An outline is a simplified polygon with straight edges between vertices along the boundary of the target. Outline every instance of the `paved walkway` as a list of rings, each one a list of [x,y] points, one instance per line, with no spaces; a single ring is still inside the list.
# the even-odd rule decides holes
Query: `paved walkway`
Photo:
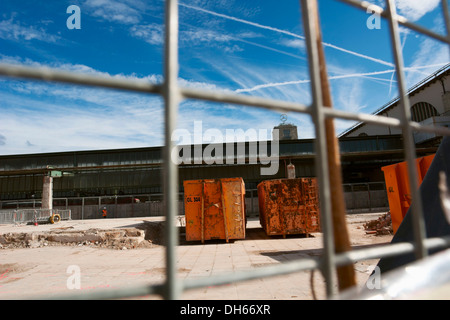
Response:
[[[62,294],[90,292],[96,289],[112,290],[119,288],[147,283],[152,284],[160,283],[164,280],[165,260],[165,248],[161,246],[140,249],[118,250],[100,248],[85,246],[50,246],[37,248],[9,249],[0,250],[0,299],[18,299],[47,296],[57,297]],[[318,233],[308,238],[297,236],[268,238],[264,233],[257,221],[249,221],[246,239],[228,243],[221,241],[180,245],[177,249],[178,277],[192,279],[241,270],[251,270],[258,267],[277,264],[303,257],[318,256],[322,243],[322,234]],[[313,298],[310,279],[310,272],[299,272],[293,274],[254,280],[213,287],[207,287],[183,292],[181,298],[199,300],[216,299],[237,300],[252,299],[284,300]],[[363,235],[362,223],[350,224],[351,232],[360,234],[357,240],[352,241],[354,245],[368,245],[378,242],[389,242],[390,238]],[[122,227],[136,224],[145,219],[131,218],[106,221],[79,221],[79,228],[108,224]],[[358,283],[364,284],[376,262],[372,260],[355,264]],[[324,282],[319,272],[314,272],[314,282],[315,294],[320,299],[326,298]],[[139,299],[161,299],[157,296],[139,297]],[[0,233],[5,233],[5,226],[0,226]],[[15,232],[19,232],[19,226]]]

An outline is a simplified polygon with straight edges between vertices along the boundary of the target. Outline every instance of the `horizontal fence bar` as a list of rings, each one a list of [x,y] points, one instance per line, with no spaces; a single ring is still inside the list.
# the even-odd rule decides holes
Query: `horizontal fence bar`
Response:
[[[256,96],[242,95],[229,93],[225,91],[206,91],[189,88],[180,88],[181,93],[185,98],[211,101],[221,103],[244,105],[252,107],[259,107],[276,111],[308,113],[310,113],[310,108],[306,105],[298,103],[257,97]]]
[[[161,85],[154,84],[141,80],[126,79],[118,77],[110,77],[80,73],[69,72],[45,67],[34,67],[18,65],[0,63],[0,75],[18,78],[22,78],[46,81],[67,83],[80,85],[101,87],[105,88],[126,90],[135,92],[154,93],[161,93],[162,89]]]
[[[140,297],[150,295],[162,295],[164,290],[164,284],[160,284],[150,285],[139,285],[119,288],[111,290],[112,289],[99,289],[93,290],[89,292],[73,294],[59,294],[55,296],[33,296],[28,298],[35,300],[101,300],[120,299],[127,298]]]
[[[415,31],[440,41],[446,43],[450,44],[450,36],[446,36],[438,34],[418,25],[413,23],[409,21],[404,17],[400,15],[396,15],[391,18],[401,25]],[[390,19],[388,11],[378,6],[373,4],[366,1],[350,0],[338,0],[347,4],[365,11],[371,10],[371,12],[378,14],[385,18]]]
[[[381,116],[372,114],[358,113],[349,112],[336,109],[332,108],[324,108],[323,113],[328,118],[340,118],[348,120],[352,120],[369,123],[388,126],[396,127],[400,127],[403,125],[399,119],[386,117],[387,116]]]
[[[95,86],[99,87],[147,93],[161,94],[161,86],[143,81],[137,81],[133,80],[83,74],[75,74],[71,72],[66,72],[48,68],[41,68],[4,64],[0,64],[0,74],[5,76],[65,83],[80,85]],[[304,104],[264,98],[234,94],[218,91],[205,91],[188,88],[180,88],[180,92],[184,98],[191,99],[205,100],[214,102],[244,105],[252,107],[260,107],[274,111],[295,112],[310,114],[310,107]],[[327,118],[338,118],[394,127],[398,128],[402,127],[401,121],[395,118],[390,118],[383,116],[361,113],[355,113],[329,108],[325,108],[323,112]],[[416,131],[440,134],[443,135],[450,135],[450,129],[445,127],[431,126],[425,126],[415,122],[410,122],[410,126]]]
[[[302,258],[295,261],[227,274],[217,275],[207,278],[179,279],[175,280],[173,271],[170,278],[170,285],[166,282],[162,284],[148,285],[143,285],[115,290],[104,290],[80,294],[72,294],[65,296],[58,295],[55,299],[108,299],[134,297],[155,294],[165,297],[176,297],[178,289],[187,290],[213,285],[218,285],[310,270],[318,269],[325,275],[330,267],[330,263],[334,267],[369,259],[380,258],[416,252],[418,246],[427,249],[450,247],[450,237],[425,239],[418,237],[414,243],[404,243],[381,245],[376,247],[353,250],[349,252],[338,254],[331,253],[332,260],[327,262],[326,251],[321,258]],[[204,100],[214,102],[236,104],[278,111],[289,111],[309,114],[313,117],[317,117],[312,107],[302,104],[284,101],[272,100],[258,97],[234,94],[224,91],[206,91],[189,88],[178,88],[173,78],[170,84],[162,85],[120,77],[109,77],[87,74],[81,74],[42,67],[34,67],[18,65],[0,64],[0,75],[12,77],[99,87],[137,92],[158,94],[162,96],[167,95],[171,88],[180,94],[180,98]],[[400,128],[417,131],[450,135],[450,129],[443,127],[419,125],[419,123],[370,114],[354,113],[328,108],[321,109],[320,114],[321,121],[316,120],[315,125],[322,129],[323,118],[338,118]],[[339,0],[366,11],[370,9],[387,19],[392,23],[398,24],[442,42],[450,44],[450,35],[444,36],[431,31],[413,23],[401,16],[364,1],[350,0]],[[396,71],[403,76],[403,63],[396,62]],[[311,73],[318,72],[318,66],[313,64],[311,68]],[[412,154],[407,154],[409,164],[413,162]],[[175,263],[167,263],[169,269],[174,269]],[[444,12],[448,30],[448,12]],[[172,242],[169,246],[171,251],[177,245]],[[167,120],[174,121],[175,115],[170,115]],[[401,95],[401,102],[407,99],[406,95]],[[390,32],[398,35],[398,30],[394,29]],[[314,104],[321,107],[320,99]],[[446,0],[442,8],[448,8]],[[315,33],[310,30],[306,33],[310,35]],[[329,238],[330,234],[324,233],[324,237]],[[171,260],[175,261],[175,256],[171,255]],[[173,187],[174,183],[170,181],[169,186]],[[421,214],[419,220],[423,222],[423,218]],[[410,172],[409,177],[416,175]],[[166,135],[172,131],[167,129]],[[320,139],[320,143],[324,143],[324,139]],[[166,191],[165,194],[175,194]],[[174,61],[174,68],[178,63]],[[419,198],[416,191],[415,198]],[[396,57],[400,56],[397,51]]]
[[[279,264],[231,273],[226,273],[220,274],[210,277],[194,278],[185,280],[179,279],[183,291],[196,289],[207,286],[214,286],[276,276],[318,269],[323,269],[323,261],[319,258],[301,258],[296,260]],[[88,293],[60,295],[56,297],[43,297],[43,299],[71,300],[110,299],[125,298],[152,295],[161,295],[164,288],[164,284],[155,284],[153,285],[142,285],[119,288],[115,290],[99,289]],[[360,261],[389,257],[397,255],[406,254],[414,252],[414,243],[404,242],[403,243],[380,245],[370,248],[357,249],[344,253],[336,254],[335,259],[336,266],[346,265]],[[450,247],[450,236],[445,237],[424,239],[425,248],[430,249],[446,248]]]
[[[442,126],[422,125],[416,122],[409,122],[409,126],[415,131],[419,132],[434,133],[439,135],[448,136],[450,135],[450,129],[446,127]]]
[[[405,126],[399,119],[395,118],[389,118],[389,117],[371,114],[359,113],[355,113],[334,109],[329,108],[325,108],[324,113],[327,118],[339,118],[349,120],[353,120],[366,123],[372,123],[370,124],[389,126],[397,128],[402,128]],[[422,132],[433,133],[439,134],[445,136],[450,136],[450,128],[442,126],[424,125],[413,121],[409,121],[408,124],[414,131]]]
[[[48,68],[33,67],[5,64],[0,64],[0,75],[11,77],[30,79],[35,79],[54,82],[59,82],[71,84],[91,86],[147,93],[161,94],[162,90],[160,85],[135,80],[83,74],[77,74],[70,72],[66,72]],[[295,112],[310,114],[311,107],[303,104],[279,100],[271,99],[228,93],[224,91],[205,91],[188,88],[180,88],[180,92],[184,98],[242,105],[259,108],[260,107],[274,111]],[[337,118],[400,128],[403,126],[399,119],[371,114],[359,113],[355,113],[329,108],[324,108],[323,114],[328,118]],[[410,126],[416,131],[440,134],[443,135],[450,135],[450,129],[445,127],[433,126],[425,126],[415,122],[410,122]]]
[[[406,254],[414,252],[415,248],[415,243],[403,242],[394,244],[380,245],[372,248],[368,248],[353,250],[343,254],[336,255],[336,265],[345,265],[347,264],[365,260],[377,259],[389,257],[397,255]],[[450,236],[446,236],[439,238],[428,238],[423,241],[425,248],[429,250],[433,249],[446,248],[450,247]]]
[[[227,273],[216,275],[210,278],[206,277],[201,278],[189,279],[183,281],[183,287],[185,290],[194,289],[206,286],[214,286],[226,284],[234,282],[241,282],[261,278],[270,277],[315,269],[320,268],[321,264],[320,260],[316,258],[303,258],[296,261],[281,263],[281,264],[257,268],[251,270],[241,271],[233,273]]]
[[[44,67],[35,67],[7,64],[0,64],[0,75],[17,78],[31,79],[80,85],[93,86],[114,89],[118,89],[146,93],[163,94],[162,89],[162,85],[152,84],[145,81],[139,81],[135,80],[101,76],[70,72]],[[191,99],[208,100],[208,101],[244,105],[282,111],[291,111],[309,113],[309,109],[306,105],[297,103],[236,94],[231,94],[224,91],[205,91],[188,88],[180,88],[180,92],[183,97]]]

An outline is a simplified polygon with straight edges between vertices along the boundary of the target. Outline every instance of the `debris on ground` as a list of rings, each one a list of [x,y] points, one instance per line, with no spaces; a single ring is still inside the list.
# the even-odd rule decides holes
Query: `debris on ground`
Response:
[[[366,234],[385,235],[392,235],[393,233],[392,223],[391,216],[390,212],[387,212],[387,213],[378,218],[378,219],[370,221],[364,224],[364,227],[366,231]]]
[[[127,228],[125,229],[110,229],[106,230],[98,229],[93,229],[78,231],[63,229],[44,232],[22,233],[6,233],[0,235],[0,249],[15,248],[35,248],[58,245],[85,246],[90,246],[102,248],[118,249],[121,250],[139,248],[148,248],[153,246],[152,240],[148,239],[146,235],[146,230],[140,230],[136,228]]]

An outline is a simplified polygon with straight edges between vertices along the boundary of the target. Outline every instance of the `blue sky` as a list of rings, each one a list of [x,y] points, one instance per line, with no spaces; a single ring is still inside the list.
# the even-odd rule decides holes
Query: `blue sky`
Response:
[[[180,0],[179,85],[306,103],[311,103],[308,68],[299,0],[272,1],[266,0]],[[158,0],[19,1],[1,0],[0,5],[0,62],[49,67],[92,74],[145,80],[161,84],[163,77],[164,1]],[[158,96],[128,93],[103,89],[0,78],[0,155],[10,154],[156,146],[163,145],[163,103]],[[371,113],[398,95],[387,23],[382,20],[379,29],[369,29],[366,22],[372,15],[334,0],[323,0],[319,2],[325,49],[334,107],[341,110]],[[280,123],[280,113],[252,108],[188,100],[182,102],[178,119],[179,127],[194,132],[194,121],[202,120],[202,130],[217,129],[225,135],[225,129],[267,129],[268,139],[272,128]],[[402,28],[401,37],[409,87],[449,62],[449,49],[439,42]],[[436,0],[397,0],[398,12],[414,22],[442,34],[444,26],[440,2]],[[288,114],[288,122],[298,125],[299,138],[314,138],[314,129],[308,115]],[[71,14],[65,11],[71,4],[80,7],[81,29],[68,29],[66,23]],[[348,121],[337,120],[336,125],[338,134],[353,124]],[[385,7],[384,0],[373,0],[369,2]],[[236,140],[247,139],[237,135]]]

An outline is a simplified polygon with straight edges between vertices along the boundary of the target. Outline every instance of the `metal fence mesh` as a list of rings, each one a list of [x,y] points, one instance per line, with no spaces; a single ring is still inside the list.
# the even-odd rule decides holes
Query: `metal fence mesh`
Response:
[[[399,25],[408,28],[444,43],[450,44],[450,21],[447,0],[442,0],[442,7],[447,35],[441,35],[415,24],[396,14],[394,0],[386,0],[386,9],[355,0],[339,0],[367,12],[369,8],[388,21],[402,110],[401,120],[370,114],[346,112],[324,107],[321,97],[322,91],[319,74],[320,67],[312,7],[314,0],[301,0],[302,17],[307,45],[313,103],[309,106],[297,103],[212,91],[206,91],[178,86],[178,0],[166,0],[165,37],[165,53],[164,82],[160,85],[151,84],[146,82],[100,77],[59,71],[50,69],[0,64],[0,75],[99,87],[162,95],[165,101],[165,145],[163,174],[164,182],[164,208],[167,221],[165,233],[166,241],[166,277],[163,283],[151,286],[145,285],[113,291],[103,291],[80,295],[70,295],[70,299],[122,298],[150,294],[160,294],[166,299],[177,299],[183,291],[195,288],[278,275],[306,270],[320,269],[326,281],[326,289],[328,297],[336,295],[334,271],[336,267],[361,260],[385,257],[408,252],[414,252],[417,259],[425,258],[430,247],[450,247],[450,238],[426,239],[423,214],[423,209],[416,179],[414,131],[450,135],[450,129],[433,126],[423,126],[411,121],[410,106],[405,83],[404,66],[399,35]],[[176,278],[176,261],[177,233],[175,229],[175,222],[178,211],[178,167],[171,161],[170,152],[175,145],[170,136],[176,126],[178,106],[182,99],[193,99],[236,104],[280,111],[298,112],[308,114],[312,117],[316,132],[315,142],[317,175],[319,180],[324,238],[324,246],[323,255],[318,258],[307,258],[275,266],[265,267],[207,278],[182,280]],[[336,118],[360,121],[399,128],[403,130],[405,158],[409,166],[408,176],[413,191],[412,198],[415,202],[413,209],[413,223],[414,243],[402,243],[392,244],[377,248],[355,250],[345,253],[335,254],[331,222],[329,173],[327,166],[327,157],[325,131],[325,119]]]
[[[15,224],[47,222],[52,215],[59,215],[60,220],[71,220],[71,210],[47,209],[38,209],[30,209],[8,210],[0,210],[0,224]]]

